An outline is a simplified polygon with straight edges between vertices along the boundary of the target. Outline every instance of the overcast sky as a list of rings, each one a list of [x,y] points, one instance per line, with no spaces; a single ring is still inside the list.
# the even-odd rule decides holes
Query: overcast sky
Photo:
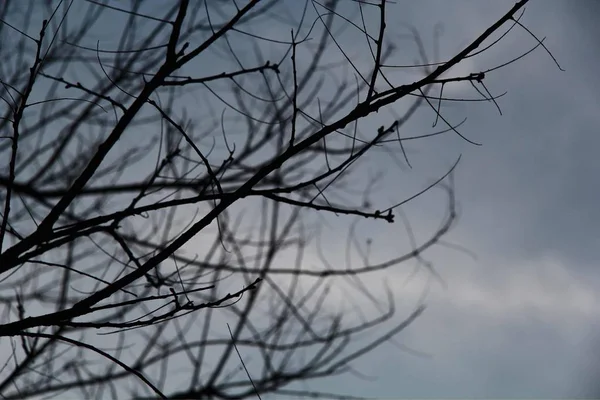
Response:
[[[397,338],[399,343],[429,354],[424,358],[387,346],[368,355],[359,371],[378,379],[329,380],[323,387],[366,396],[395,397],[522,397],[551,398],[590,395],[593,374],[600,371],[600,295],[600,271],[598,267],[600,196],[598,188],[599,163],[600,81],[598,77],[600,1],[533,0],[528,7],[522,22],[544,41],[565,71],[561,73],[547,53],[541,49],[513,66],[497,72],[486,81],[496,92],[509,91],[499,102],[504,115],[500,117],[493,106],[459,109],[470,117],[463,133],[484,144],[477,148],[457,141],[429,146],[430,154],[463,155],[456,179],[461,212],[459,224],[447,239],[472,251],[478,258],[440,247],[427,258],[435,263],[447,286],[433,285],[426,301],[429,307],[423,317]],[[444,22],[441,51],[452,51],[472,39],[513,5],[513,1],[483,0],[459,1],[425,0],[421,1],[399,1],[389,7],[390,21],[406,22],[419,27],[422,36],[431,38],[435,22]],[[492,60],[504,58],[536,42],[521,34],[507,38]],[[413,299],[419,291],[409,289],[418,279],[404,286],[406,271],[385,271],[391,281],[398,282],[398,293]],[[410,213],[414,227],[428,226],[432,217],[415,205]],[[389,231],[379,230],[382,242],[389,236]],[[425,128],[432,122],[420,121]],[[473,73],[481,68],[475,63]]]
[[[509,92],[498,101],[504,115],[500,116],[494,105],[461,104],[446,108],[444,115],[456,122],[469,117],[462,133],[483,145],[476,148],[454,135],[406,146],[414,167],[400,185],[384,185],[380,196],[397,200],[413,193],[418,185],[440,176],[462,154],[455,178],[460,211],[458,225],[445,240],[466,248],[473,255],[441,246],[426,254],[446,284],[432,283],[427,293],[427,311],[392,343],[374,351],[354,366],[365,378],[347,376],[310,384],[310,388],[377,398],[435,397],[522,398],[551,398],[589,395],[594,374],[600,375],[600,271],[597,264],[600,236],[597,232],[600,219],[598,179],[600,163],[595,157],[600,146],[599,125],[600,81],[598,77],[600,0],[531,0],[522,22],[541,39],[566,71],[560,71],[550,56],[541,48],[514,65],[490,74],[485,82],[493,93]],[[512,7],[515,1],[487,0],[398,0],[388,6],[389,33],[402,33],[402,23],[416,26],[431,50],[435,23],[444,23],[439,45],[442,59],[448,59]],[[413,263],[399,268],[385,271],[385,279],[393,287],[401,313],[409,314],[427,286],[426,274],[411,275]],[[437,190],[404,208],[419,239],[423,240],[437,227],[444,212],[443,193]],[[490,54],[465,64],[465,73],[476,72],[498,64],[535,45],[535,40],[522,31],[508,37]],[[384,225],[363,221],[364,233],[373,238],[375,257],[381,259],[395,256],[399,243],[406,245],[401,224]],[[410,123],[411,135],[432,132],[433,113],[421,112]],[[376,156],[370,170],[387,169],[392,161]],[[455,86],[445,93],[476,97],[466,86]],[[381,275],[368,283],[376,286],[381,280]],[[328,245],[344,247],[344,237],[339,242]]]

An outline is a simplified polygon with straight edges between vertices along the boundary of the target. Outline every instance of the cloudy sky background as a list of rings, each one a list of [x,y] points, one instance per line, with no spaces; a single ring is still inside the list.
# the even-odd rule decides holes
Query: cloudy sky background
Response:
[[[463,156],[456,178],[457,194],[461,209],[459,225],[447,239],[475,253],[476,258],[440,246],[428,256],[445,279],[446,288],[434,284],[427,297],[428,311],[398,338],[400,343],[430,355],[422,358],[387,346],[368,355],[358,370],[377,379],[330,380],[322,388],[343,389],[357,395],[392,397],[524,397],[551,398],[590,395],[593,374],[600,373],[600,313],[598,256],[600,211],[597,183],[600,164],[597,159],[600,87],[597,71],[597,19],[600,15],[600,1],[531,1],[522,22],[539,37],[548,37],[544,43],[567,72],[560,72],[546,52],[540,49],[520,62],[490,76],[486,83],[493,92],[509,91],[499,102],[504,115],[500,117],[493,106],[456,109],[469,118],[463,134],[484,144],[477,148],[453,139],[419,147],[419,160],[430,154],[431,169],[422,165],[419,173],[435,175],[437,159],[452,160],[457,153]],[[389,7],[389,21],[400,21],[417,26],[424,37],[431,37],[435,23],[444,22],[441,50],[443,55],[470,41],[513,5],[513,1],[400,1]],[[505,59],[536,42],[519,33],[506,39],[489,61]],[[398,282],[398,298],[414,299],[418,294],[418,279],[404,286],[407,270],[386,271],[388,281]],[[414,230],[423,231],[434,224],[426,201],[409,207]],[[434,116],[424,113],[416,124],[429,127]],[[379,243],[389,241],[390,233],[382,228]],[[473,72],[493,65],[475,63]]]
[[[394,170],[380,187],[379,195],[385,202],[405,198],[444,173],[460,154],[463,155],[455,179],[460,212],[458,225],[445,240],[466,248],[473,255],[441,246],[426,254],[446,284],[431,283],[426,299],[427,311],[392,343],[372,352],[354,366],[365,378],[348,376],[310,383],[310,388],[378,398],[418,397],[541,398],[569,397],[590,394],[592,377],[600,373],[600,272],[597,265],[600,236],[597,232],[600,219],[598,181],[600,164],[597,160],[600,90],[598,75],[600,0],[532,0],[522,22],[539,37],[547,37],[544,43],[567,72],[560,72],[548,54],[540,48],[520,62],[489,75],[485,83],[493,93],[509,92],[499,102],[503,116],[490,104],[460,104],[444,109],[444,115],[456,123],[466,116],[468,120],[461,132],[484,146],[474,147],[452,134],[406,146],[414,168],[399,178],[397,166],[384,157],[371,157],[364,176],[382,170]],[[404,33],[401,23],[416,26],[431,50],[435,24],[441,22],[445,28],[440,43],[441,59],[448,59],[512,7],[514,1],[486,0],[398,0],[387,8],[389,34]],[[375,289],[383,279],[394,289],[399,309],[398,318],[411,312],[427,285],[427,273],[412,274],[414,264],[408,264],[364,280]],[[437,227],[444,214],[445,196],[438,189],[404,208],[418,239],[425,240]],[[397,256],[399,248],[408,244],[402,225],[360,221],[361,233],[373,239],[374,260]],[[465,64],[463,73],[477,72],[503,62],[536,45],[534,40],[522,32],[509,36],[491,53]],[[339,226],[332,222],[331,231],[324,231],[332,262],[344,263],[345,232],[339,235]],[[435,115],[424,108],[407,126],[406,136],[429,133]],[[468,86],[447,87],[446,95],[477,97]],[[334,294],[332,309],[345,299]],[[349,35],[343,48],[352,50],[353,43]],[[408,53],[408,63],[416,57],[413,46]],[[378,121],[375,126],[391,123],[390,119]],[[339,60],[333,49],[330,58]]]

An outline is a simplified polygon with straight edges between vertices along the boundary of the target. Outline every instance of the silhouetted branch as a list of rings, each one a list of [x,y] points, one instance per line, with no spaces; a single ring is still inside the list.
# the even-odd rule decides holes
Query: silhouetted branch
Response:
[[[408,28],[420,61],[407,66],[399,58],[412,49],[390,42],[399,26],[390,23],[399,4],[382,0],[367,2],[316,1],[294,2],[248,0],[242,3],[223,1],[131,2],[127,5],[96,1],[11,1],[0,3],[0,161],[0,198],[3,203],[0,225],[0,335],[6,350],[0,373],[0,395],[8,399],[56,396],[231,399],[271,395],[337,399],[354,397],[310,390],[292,390],[291,384],[356,372],[354,362],[406,330],[426,308],[422,303],[402,317],[396,307],[394,291],[372,283],[411,259],[419,262],[433,278],[444,281],[422,256],[450,232],[458,217],[452,178],[461,156],[414,192],[405,193],[405,167],[418,169],[408,144],[450,133],[476,144],[463,133],[466,117],[457,123],[446,114],[448,103],[501,105],[485,83],[497,68],[513,64],[534,49],[486,70],[452,75],[450,69],[496,45],[509,33],[531,36],[545,50],[544,43],[524,26],[520,12],[528,0],[522,0],[450,60],[430,62],[417,28]],[[448,196],[446,217],[420,242],[400,207],[441,187]],[[432,109],[443,130],[412,133],[408,123],[424,105]],[[383,259],[368,234],[384,236],[400,214],[405,227]],[[415,67],[423,74],[412,82],[400,81],[396,70]],[[338,254],[339,230],[349,223],[345,262]],[[447,87],[470,83],[467,96],[447,96]],[[392,172],[381,155],[389,156],[400,169]],[[435,31],[434,57],[438,57],[439,30]],[[325,231],[332,221],[337,228],[332,235]],[[358,221],[378,226],[363,230]]]

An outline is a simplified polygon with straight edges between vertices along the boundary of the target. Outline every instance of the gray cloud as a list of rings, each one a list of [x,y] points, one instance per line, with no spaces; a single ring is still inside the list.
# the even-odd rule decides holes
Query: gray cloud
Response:
[[[524,397],[551,398],[587,395],[597,367],[599,301],[598,236],[600,193],[597,183],[600,167],[596,151],[600,146],[598,109],[600,81],[597,75],[597,39],[600,2],[532,1],[523,22],[540,37],[547,37],[545,42],[566,72],[559,71],[548,54],[540,49],[520,62],[489,76],[488,85],[496,92],[509,91],[499,102],[505,116],[499,118],[493,106],[449,108],[448,115],[468,114],[467,134],[485,144],[477,149],[447,138],[418,148],[423,161],[429,155],[463,153],[463,161],[456,179],[462,212],[460,222],[450,238],[479,255],[475,262],[446,249],[434,251],[430,257],[448,282],[447,291],[436,286],[428,297],[429,311],[398,340],[432,355],[426,360],[387,347],[372,354],[358,370],[380,378],[375,381],[343,382],[336,386],[364,395],[388,397]],[[426,34],[436,21],[445,21],[448,43],[462,43],[512,4],[512,2],[452,2],[398,3],[395,11]],[[507,38],[500,50],[475,67],[499,60],[535,44],[535,40],[520,34]],[[414,224],[423,232],[432,222],[428,207],[415,207]],[[432,119],[424,116],[413,125],[426,128]],[[437,164],[433,162],[419,172],[433,174]],[[412,289],[403,295],[414,298],[419,289]]]

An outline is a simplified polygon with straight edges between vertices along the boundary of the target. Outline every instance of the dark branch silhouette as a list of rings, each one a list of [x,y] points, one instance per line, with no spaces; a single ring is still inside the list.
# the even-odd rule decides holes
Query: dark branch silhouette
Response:
[[[377,195],[365,173],[370,154],[388,154],[398,163],[412,168],[407,143],[447,134],[476,145],[445,113],[444,104],[456,102],[488,102],[499,109],[498,98],[484,83],[497,68],[451,76],[450,69],[496,45],[510,32],[521,28],[544,49],[544,45],[520,21],[527,0],[520,0],[467,47],[446,61],[430,60],[416,28],[408,29],[421,60],[410,66],[401,62],[399,45],[390,39],[389,12],[400,5],[384,1],[226,1],[130,2],[13,0],[0,3],[1,100],[0,137],[0,282],[2,365],[0,376],[0,396],[9,399],[49,396],[230,399],[273,395],[320,398],[353,398],[346,395],[298,389],[289,385],[353,372],[353,362],[401,333],[426,309],[421,303],[409,315],[396,315],[394,293],[388,286],[374,287],[363,278],[414,259],[440,278],[422,256],[452,229],[457,218],[452,178],[461,157],[421,190],[391,201]],[[349,263],[331,263],[324,249],[339,238],[318,236],[325,220],[369,220],[373,225],[394,223],[401,206],[439,188],[447,198],[447,213],[438,230],[422,242],[415,241],[408,224],[406,233],[411,249],[384,260],[373,260],[354,221],[348,239]],[[405,132],[409,120],[421,108],[433,112],[439,131],[421,134]],[[354,315],[333,305],[329,295],[343,285],[350,291],[342,303],[353,304]],[[471,98],[443,96],[443,89],[463,82],[473,86]],[[367,63],[348,46],[357,33],[365,39]],[[399,81],[397,71],[417,68],[421,75],[413,81]],[[368,314],[354,304],[357,297],[368,304]],[[321,267],[304,258],[314,254]],[[378,114],[381,126],[373,126],[373,115]],[[520,54],[501,68],[523,58]]]

